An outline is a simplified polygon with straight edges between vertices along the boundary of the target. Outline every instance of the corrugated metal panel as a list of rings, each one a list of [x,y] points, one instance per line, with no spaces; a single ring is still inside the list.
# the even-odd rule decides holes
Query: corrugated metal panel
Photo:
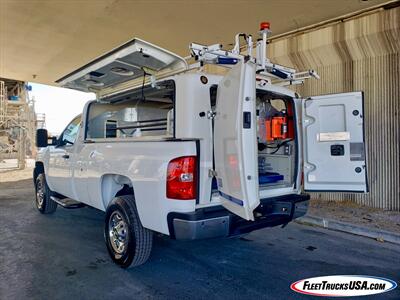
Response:
[[[370,194],[330,193],[319,193],[312,196],[328,200],[348,200],[373,207],[391,210],[400,210],[400,105],[400,7],[387,10],[382,10],[375,13],[323,28],[310,32],[274,41],[270,44],[270,56],[273,61],[294,67],[300,70],[307,68],[314,68],[322,78],[318,81],[309,79],[304,85],[295,88],[304,96],[362,90],[365,94],[365,123],[368,158],[368,175],[370,187]]]

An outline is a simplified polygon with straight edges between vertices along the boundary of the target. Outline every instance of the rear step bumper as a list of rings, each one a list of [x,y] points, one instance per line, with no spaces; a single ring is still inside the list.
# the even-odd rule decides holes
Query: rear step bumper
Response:
[[[294,194],[261,200],[259,205],[255,210],[255,221],[247,221],[230,212],[223,207],[219,206],[198,209],[192,213],[178,213],[172,212],[168,214],[168,225],[171,238],[182,240],[190,240],[210,238],[234,236],[246,233],[263,228],[277,226],[286,224],[292,220],[302,216],[306,214],[308,207],[308,201],[310,197],[307,193],[299,195]]]

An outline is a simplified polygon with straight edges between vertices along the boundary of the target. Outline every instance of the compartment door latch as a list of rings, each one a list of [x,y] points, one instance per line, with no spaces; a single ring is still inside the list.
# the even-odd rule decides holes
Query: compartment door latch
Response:
[[[216,111],[210,110],[208,111],[207,112],[207,118],[210,119],[215,119],[216,113]]]
[[[212,178],[213,177],[217,177],[217,172],[215,170],[211,169],[209,169],[208,172],[208,176]]]

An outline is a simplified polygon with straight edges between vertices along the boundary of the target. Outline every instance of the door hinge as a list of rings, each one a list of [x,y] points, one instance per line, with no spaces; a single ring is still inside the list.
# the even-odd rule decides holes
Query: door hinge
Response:
[[[216,115],[216,111],[215,111],[209,110],[211,111],[207,111],[207,118],[210,119],[214,119]]]
[[[209,169],[208,172],[208,176],[212,178],[212,177],[216,177],[217,176],[217,172],[215,170],[211,169]]]

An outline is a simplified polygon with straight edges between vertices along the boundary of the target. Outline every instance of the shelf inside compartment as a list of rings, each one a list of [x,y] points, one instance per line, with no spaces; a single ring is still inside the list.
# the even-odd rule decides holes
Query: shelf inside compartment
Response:
[[[283,180],[285,176],[275,172],[266,172],[264,173],[259,173],[259,184],[262,185],[262,184],[275,183]]]

